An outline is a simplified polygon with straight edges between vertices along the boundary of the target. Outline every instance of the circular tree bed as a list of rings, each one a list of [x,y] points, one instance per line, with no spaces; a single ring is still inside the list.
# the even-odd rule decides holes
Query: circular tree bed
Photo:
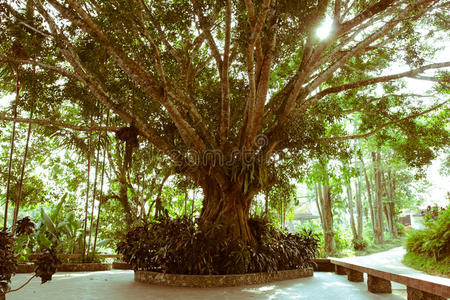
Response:
[[[184,287],[195,287],[202,288],[239,286],[241,285],[260,284],[276,281],[287,280],[313,276],[313,270],[308,268],[304,269],[287,270],[268,273],[228,274],[230,275],[193,275],[171,274],[136,270],[134,277],[135,281],[151,284],[160,285]]]
[[[160,285],[188,287],[218,287],[257,284],[313,276],[314,257],[317,250],[318,240],[316,235],[310,231],[302,231],[296,234],[278,230],[264,218],[252,218],[249,222],[253,238],[250,242],[230,237],[222,226],[198,223],[190,218],[184,217],[173,219],[162,217],[130,230],[123,241],[119,243],[117,249],[126,263],[130,264],[135,271],[135,281]]]

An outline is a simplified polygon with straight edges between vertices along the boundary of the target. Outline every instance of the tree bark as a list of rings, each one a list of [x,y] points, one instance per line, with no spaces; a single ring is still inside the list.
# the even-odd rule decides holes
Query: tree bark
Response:
[[[82,255],[83,259],[83,263],[85,261],[86,251],[86,245],[87,227],[88,207],[89,194],[90,186],[90,170],[91,166],[90,161],[91,163],[91,133],[89,133],[88,142],[87,164],[87,180],[85,208],[84,221],[83,243],[83,251]],[[90,123],[92,126],[92,115],[91,117]]]
[[[382,190],[381,173],[381,157],[379,151],[375,151],[377,152],[372,152],[372,158],[374,171],[375,191],[376,191],[375,196],[376,194],[374,209],[375,224],[376,226],[374,232],[374,242],[377,244],[382,244],[384,241],[384,233],[383,210]]]
[[[326,256],[331,256],[336,254],[336,245],[334,237],[333,224],[332,203],[331,198],[330,187],[326,183],[322,183],[318,182],[317,187],[318,197],[320,205],[319,211],[321,211],[321,219],[322,227],[324,235],[324,248]]]
[[[128,190],[127,171],[127,167],[125,158],[120,155],[120,145],[118,142],[117,147],[117,152],[119,160],[118,166],[119,172],[119,181],[120,185],[119,196],[119,200],[124,210],[125,215],[126,227],[129,228],[133,224],[134,220],[131,207],[129,202],[128,195]]]
[[[361,239],[362,239],[363,231],[363,207],[361,197],[361,182],[359,177],[355,183],[356,189],[356,201],[357,221],[357,236]]]
[[[371,217],[371,221],[374,237],[375,239],[376,233],[376,225],[374,209],[372,198],[372,194],[370,181],[368,177],[367,171],[364,165],[364,162],[362,157],[360,157],[361,166],[360,164],[361,171],[364,175],[366,185],[368,202],[369,204],[369,208]]]
[[[12,164],[15,142],[15,138],[16,124],[17,123],[13,122],[12,134],[11,136],[10,151],[9,160],[8,173],[7,186],[5,200],[4,226],[5,231],[7,228],[8,211],[9,201],[10,186],[12,169]],[[13,108],[14,118],[17,118],[17,103],[19,99],[20,87],[20,83],[17,74],[16,87],[16,101]]]
[[[97,182],[99,167],[100,147],[101,146],[98,146],[96,158],[96,162],[94,180],[93,193],[91,207],[90,220],[89,237],[87,253],[89,256],[90,249],[91,247],[92,233],[94,221],[94,212],[95,202],[97,194]],[[98,141],[100,144],[100,137],[99,135],[99,141]]]
[[[26,164],[29,148],[30,139],[32,130],[32,124],[29,124],[27,133],[26,144],[24,154],[21,171],[21,176],[19,180],[18,189],[18,193],[14,210],[13,223],[12,228],[12,232],[16,231],[15,230],[16,223],[18,219],[18,215],[22,198],[23,190],[23,184],[25,173]],[[30,114],[30,119],[32,116],[32,111]]]
[[[346,186],[347,194],[347,200],[348,208],[350,219],[350,223],[353,236],[354,239],[357,240],[359,239],[356,228],[354,216],[353,199],[352,191],[351,186],[351,182],[349,181]]]
[[[254,238],[248,223],[248,218],[250,206],[253,194],[244,193],[242,183],[238,182],[231,184],[226,189],[222,189],[218,183],[211,176],[205,175],[200,183],[204,194],[203,205],[199,220],[199,224],[207,227],[214,224],[219,224],[223,226],[223,230],[222,234],[225,239],[239,239],[247,243],[253,242]]]

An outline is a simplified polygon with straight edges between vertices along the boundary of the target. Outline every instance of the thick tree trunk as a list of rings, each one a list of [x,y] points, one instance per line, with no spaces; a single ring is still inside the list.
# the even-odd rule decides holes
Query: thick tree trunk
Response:
[[[201,225],[207,228],[211,225],[222,225],[224,238],[227,239],[240,239],[245,242],[249,243],[254,241],[253,235],[248,224],[248,218],[250,206],[253,195],[243,193],[242,184],[236,183],[232,184],[225,190],[221,189],[220,185],[210,176],[204,176],[201,184],[204,194],[203,205],[199,221]]]
[[[317,187],[318,195],[320,206],[319,210],[321,214],[321,221],[324,234],[324,248],[326,256],[331,256],[336,254],[336,245],[334,237],[333,224],[332,203],[331,198],[330,187],[326,184],[317,183]]]

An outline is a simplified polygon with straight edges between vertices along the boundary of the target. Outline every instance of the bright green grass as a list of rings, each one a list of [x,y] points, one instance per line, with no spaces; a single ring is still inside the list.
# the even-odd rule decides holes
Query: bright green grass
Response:
[[[436,262],[434,258],[425,255],[415,254],[417,253],[408,252],[404,257],[402,262],[406,265],[412,268],[423,271],[429,274],[433,275],[437,275],[446,277],[450,277],[450,258],[448,257]]]

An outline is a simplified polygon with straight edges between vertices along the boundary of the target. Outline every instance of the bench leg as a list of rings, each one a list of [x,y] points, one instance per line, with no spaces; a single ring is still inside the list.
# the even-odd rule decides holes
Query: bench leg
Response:
[[[391,282],[387,280],[377,277],[368,274],[368,278],[367,283],[369,292],[376,293],[392,293]]]
[[[344,267],[339,265],[335,265],[335,273],[338,275],[347,275],[347,269]]]
[[[407,289],[407,299],[410,300],[445,300],[446,298],[428,293],[408,286]]]
[[[352,282],[363,282],[364,280],[364,273],[350,269],[348,271],[348,280]]]

